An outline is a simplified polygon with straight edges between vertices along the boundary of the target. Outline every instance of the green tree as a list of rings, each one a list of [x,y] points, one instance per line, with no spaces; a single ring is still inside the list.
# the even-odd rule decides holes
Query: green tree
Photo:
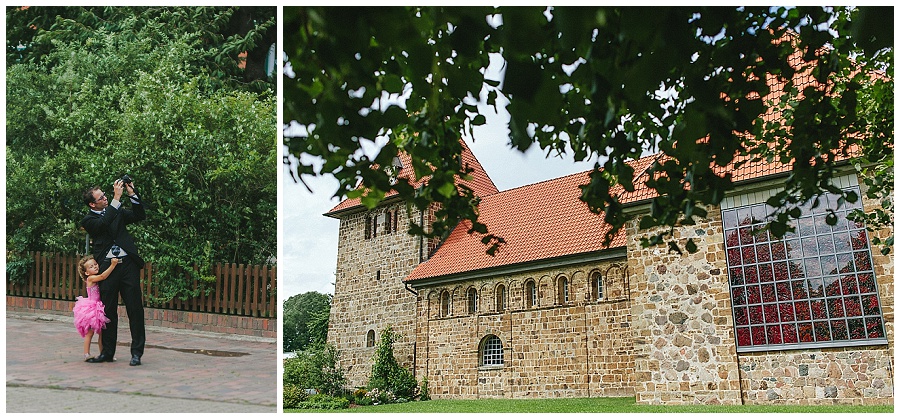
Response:
[[[669,156],[651,167],[648,186],[658,193],[640,227],[669,226],[657,235],[644,238],[644,245],[665,242],[676,225],[693,224],[692,216],[706,216],[705,205],[718,204],[733,186],[730,174],[716,171],[732,163],[755,158],[794,163],[794,172],[784,179],[785,192],[769,201],[778,212],[772,231],[778,236],[786,230],[798,207],[827,191],[840,193],[831,182],[840,154],[857,145],[877,189],[876,195],[884,201],[892,196],[893,105],[893,51],[892,9],[808,7],[432,7],[348,8],[285,8],[285,46],[294,74],[285,76],[285,120],[294,120],[304,129],[301,135],[286,140],[286,148],[296,159],[288,163],[296,176],[332,174],[340,183],[336,196],[362,196],[362,204],[373,208],[390,188],[421,210],[438,202],[438,220],[429,234],[414,224],[411,233],[441,236],[463,219],[471,221],[470,232],[483,234],[490,254],[504,241],[477,220],[477,200],[469,189],[455,186],[454,179],[467,173],[458,163],[461,134],[486,122],[477,101],[496,107],[508,100],[510,147],[523,151],[536,144],[549,155],[570,153],[575,160],[598,159],[589,183],[582,187],[582,199],[612,226],[608,240],[627,222],[617,195],[609,193],[614,185],[633,191],[633,170],[626,162],[652,150]],[[393,186],[384,170],[399,151],[411,155],[416,178],[431,177],[419,191],[401,181]],[[769,76],[785,84],[777,103],[763,103]],[[493,53],[505,60],[503,77],[494,80],[485,70]],[[779,105],[790,111],[781,125],[765,125],[765,113]],[[384,136],[389,140],[373,158],[359,152],[363,143]],[[796,86],[793,76],[809,73],[819,86]],[[884,207],[882,221],[892,219],[892,207]],[[677,251],[681,247],[673,238],[668,244]],[[682,245],[692,251],[690,239]]]
[[[80,197],[85,188],[96,185],[111,193],[111,182],[129,173],[143,200],[149,203],[148,218],[131,229],[146,259],[152,263],[162,299],[196,296],[204,289],[194,287],[188,274],[198,265],[197,280],[209,280],[212,262],[260,264],[273,262],[276,251],[276,144],[274,82],[260,80],[255,88],[243,82],[240,73],[213,72],[212,62],[225,45],[213,47],[208,40],[236,11],[225,8],[65,8],[83,12],[75,17],[54,16],[56,8],[26,8],[37,23],[52,22],[47,30],[40,26],[17,62],[9,59],[8,47],[6,148],[7,156],[7,248],[15,253],[38,251],[84,253],[86,237],[79,224],[87,209]],[[7,8],[7,21],[23,25],[19,8]],[[171,25],[188,18],[190,25]]]
[[[302,351],[315,346],[326,344],[329,317],[331,306],[331,296],[313,291],[292,296],[283,302],[283,348],[284,352]]]

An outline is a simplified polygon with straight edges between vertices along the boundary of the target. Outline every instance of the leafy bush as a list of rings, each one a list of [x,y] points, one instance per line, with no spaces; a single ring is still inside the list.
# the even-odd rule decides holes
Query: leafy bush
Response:
[[[422,383],[420,387],[419,394],[419,400],[422,401],[426,401],[431,400],[430,397],[430,391],[428,387],[428,380],[426,375],[422,379]]]
[[[283,387],[283,404],[285,408],[296,408],[299,404],[303,402],[307,399],[307,394],[304,388],[289,384],[285,384]]]
[[[350,403],[348,399],[341,397],[335,397],[325,394],[317,394],[310,396],[306,401],[298,403],[297,408],[302,409],[340,410],[349,408]]]
[[[321,345],[305,351],[298,352],[296,357],[287,359],[284,364],[283,385],[294,385],[304,389],[315,389],[320,393],[332,396],[338,396],[344,393],[345,378],[343,372],[337,364],[337,351],[332,345]]]
[[[400,398],[408,400],[415,398],[418,383],[412,373],[398,364],[393,354],[393,344],[400,336],[390,326],[381,332],[380,340],[376,348],[375,357],[370,376],[368,386],[371,390],[368,397],[383,403],[394,403]],[[375,397],[371,393],[375,391]]]

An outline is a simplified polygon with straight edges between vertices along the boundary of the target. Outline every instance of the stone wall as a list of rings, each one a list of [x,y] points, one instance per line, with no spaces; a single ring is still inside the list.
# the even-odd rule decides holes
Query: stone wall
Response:
[[[717,209],[711,209],[709,219],[676,230],[675,238],[682,241],[692,237],[699,251],[680,255],[669,252],[666,244],[642,249],[639,238],[655,232],[638,229],[638,218],[628,224],[628,256],[632,303],[632,332],[634,336],[635,366],[635,397],[638,404],[741,404],[741,396],[721,216]]]
[[[410,368],[413,364],[415,334],[415,296],[404,285],[402,281],[419,262],[420,239],[406,234],[409,217],[404,206],[394,205],[343,216],[340,221],[335,288],[329,324],[328,342],[336,347],[340,356],[339,364],[344,368],[348,387],[361,387],[366,385],[371,369],[375,346],[367,346],[367,334],[369,330],[374,331],[376,345],[381,332],[389,326],[401,335],[394,347],[394,354],[400,364]],[[365,222],[367,216],[374,217],[388,211],[396,212],[398,229],[386,234],[382,223],[373,238],[366,239]]]
[[[524,272],[513,275],[431,286],[419,289],[418,312],[417,376],[428,376],[432,398],[536,398],[629,396],[633,394],[634,381],[630,329],[630,305],[627,299],[627,281],[624,261],[619,260]],[[504,366],[480,366],[480,344],[487,335],[499,336],[504,349]],[[589,280],[592,272],[600,272],[604,279],[604,298],[599,301],[593,297]],[[533,279],[539,288],[536,307],[526,307],[526,283]],[[498,310],[496,290],[499,284],[505,285],[508,295],[507,310]],[[560,301],[557,286],[562,275],[569,279],[569,302]],[[452,296],[451,313],[442,316],[440,295],[445,291]],[[470,315],[467,294],[472,287],[478,292],[478,310]]]
[[[708,219],[675,230],[675,237],[683,247],[686,238],[693,238],[698,247],[698,253],[679,255],[669,252],[664,245],[643,249],[639,239],[654,232],[637,229],[637,218],[628,225],[628,256],[632,302],[632,328],[635,356],[635,395],[639,404],[893,404],[893,255],[881,256],[879,247],[871,249],[888,345],[856,346],[737,353],[735,338],[720,208],[711,207]],[[878,204],[864,199],[864,211]],[[875,234],[883,239],[892,232],[886,229]]]
[[[847,404],[893,404],[892,358],[884,347],[850,347],[828,349],[758,352],[740,355],[740,365],[745,404],[791,404],[814,405]]]

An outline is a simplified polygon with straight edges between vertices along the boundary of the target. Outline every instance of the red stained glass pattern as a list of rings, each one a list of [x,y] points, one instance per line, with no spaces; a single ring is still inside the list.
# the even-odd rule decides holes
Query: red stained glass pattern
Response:
[[[798,333],[800,342],[814,342],[815,340],[813,333],[813,328],[811,323],[798,323]]]
[[[797,333],[796,329],[794,325],[789,323],[782,326],[783,343],[797,343],[798,339],[797,337]]]
[[[849,297],[845,297],[843,300],[846,315],[849,317],[857,317],[862,316],[862,310],[861,305],[857,296],[853,296]]]
[[[739,346],[751,346],[752,344],[750,334],[750,329],[746,327],[737,329],[737,340]]]
[[[883,328],[881,322],[881,318],[866,318],[866,328],[869,338],[883,338],[884,336]]]
[[[802,346],[809,343],[877,339],[884,339],[884,328],[865,225],[845,220],[847,208],[860,206],[847,204],[835,213],[840,217],[838,224],[831,227],[824,222],[827,210],[837,204],[837,196],[820,197],[820,206],[804,205],[803,216],[791,222],[796,228],[795,232],[788,232],[782,240],[764,230],[768,208],[761,204],[723,211],[724,239],[738,347],[770,346],[775,345],[787,349],[792,345]]]
[[[810,309],[809,302],[804,300],[805,301],[798,301],[794,303],[794,306],[798,321],[799,320],[811,320]]]

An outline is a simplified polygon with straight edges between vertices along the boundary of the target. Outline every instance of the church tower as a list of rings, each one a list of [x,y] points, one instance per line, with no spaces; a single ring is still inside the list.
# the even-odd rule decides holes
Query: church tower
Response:
[[[358,199],[346,199],[324,215],[340,220],[334,297],[332,303],[327,341],[338,349],[340,366],[344,369],[348,387],[364,387],[370,374],[377,342],[382,331],[389,326],[401,336],[394,346],[394,354],[399,363],[412,371],[415,364],[416,292],[402,282],[416,266],[427,259],[439,242],[406,234],[411,221],[427,226],[431,224],[434,211],[421,212],[407,205],[391,190],[379,206],[369,211]],[[466,183],[479,197],[497,193],[497,189],[473,154],[463,142],[462,164],[472,169],[472,180]],[[415,179],[409,155],[401,155],[394,161],[398,179]]]

